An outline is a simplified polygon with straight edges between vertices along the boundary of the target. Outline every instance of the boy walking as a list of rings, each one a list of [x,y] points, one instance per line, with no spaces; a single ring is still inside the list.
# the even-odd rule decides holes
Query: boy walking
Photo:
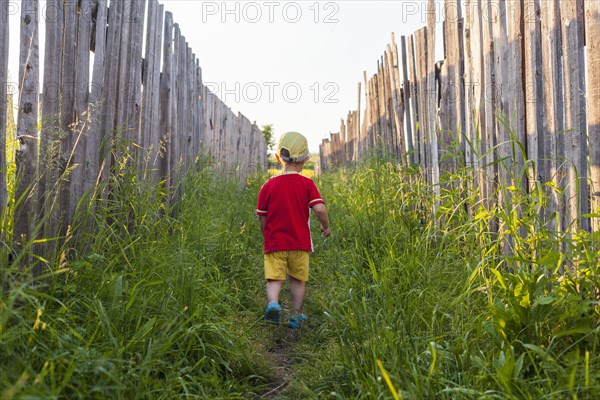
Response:
[[[326,207],[313,180],[299,174],[310,157],[306,138],[298,132],[288,132],[280,137],[277,148],[276,158],[283,168],[282,173],[269,179],[259,191],[257,210],[259,225],[264,237],[264,266],[266,282],[266,292],[268,304],[265,311],[265,319],[279,324],[281,316],[281,307],[279,303],[279,296],[286,274],[289,278],[293,304],[293,311],[289,323],[291,328],[299,328],[307,318],[302,311],[306,289],[305,285],[309,275],[309,255],[313,250],[309,222],[309,209],[311,209],[320,222],[322,235],[326,237],[330,235],[329,221]]]

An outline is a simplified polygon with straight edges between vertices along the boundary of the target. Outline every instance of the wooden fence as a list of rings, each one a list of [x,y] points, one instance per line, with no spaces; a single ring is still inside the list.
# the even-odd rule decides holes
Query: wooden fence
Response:
[[[213,165],[215,172],[233,174],[243,182],[249,174],[266,167],[267,145],[258,127],[241,114],[235,114],[204,86],[199,62],[172,16],[155,0],[48,0],[44,10],[40,10],[38,0],[21,0],[20,5],[20,56],[16,167],[17,183],[14,198],[18,200],[14,213],[14,241],[19,244],[31,239],[42,215],[46,220],[44,235],[64,234],[72,221],[76,206],[84,194],[98,188],[103,188],[122,163],[139,168],[140,178],[155,184],[174,187],[189,167],[201,157]],[[0,0],[0,83],[0,174],[0,210],[5,217],[7,204],[6,171],[7,72],[9,33],[9,6],[17,3]],[[45,19],[45,50],[43,62],[43,87],[40,87],[39,17]]]
[[[354,162],[375,148],[396,157],[404,163],[420,165],[438,194],[441,190],[440,177],[462,166],[472,168],[476,187],[486,203],[504,202],[500,185],[521,185],[525,188],[542,187],[549,196],[548,223],[561,232],[579,229],[598,231],[600,227],[600,27],[600,0],[594,0],[445,0],[443,31],[444,60],[436,63],[434,58],[436,19],[434,0],[423,2],[428,25],[408,36],[401,36],[398,44],[394,37],[377,64],[377,71],[370,79],[364,78],[366,104],[361,125],[360,120],[360,83],[358,110],[349,113],[339,132],[324,140],[320,146],[322,171],[334,164]],[[562,218],[549,218],[555,210]]]

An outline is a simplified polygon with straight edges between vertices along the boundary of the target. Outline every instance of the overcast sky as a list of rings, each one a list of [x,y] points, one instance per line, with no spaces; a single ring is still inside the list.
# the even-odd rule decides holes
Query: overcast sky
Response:
[[[310,149],[316,152],[322,139],[339,130],[340,120],[357,107],[357,84],[363,81],[363,70],[369,77],[376,72],[377,61],[382,55],[394,31],[398,44],[402,35],[409,35],[426,24],[426,1],[356,1],[228,1],[162,0],[166,10],[172,12],[187,41],[199,60],[203,73],[203,82],[236,112],[240,112],[259,125],[272,124],[276,135],[292,130],[298,131],[308,136]],[[15,82],[18,77],[18,6],[21,1],[15,1],[10,22],[11,44],[10,79]],[[441,58],[441,22],[437,28],[436,54]],[[43,18],[40,18],[40,58],[43,62]],[[438,23],[442,19],[442,1],[436,1]],[[46,1],[40,1],[40,7],[42,16]],[[364,108],[364,87],[362,92]]]

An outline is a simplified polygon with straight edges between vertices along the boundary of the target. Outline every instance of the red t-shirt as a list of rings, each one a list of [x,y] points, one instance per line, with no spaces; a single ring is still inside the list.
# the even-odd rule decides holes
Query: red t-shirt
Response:
[[[271,178],[264,184],[259,193],[256,215],[267,217],[264,232],[264,253],[279,251],[298,250],[313,251],[309,223],[309,208],[317,204],[324,203],[313,180],[297,173],[285,173]]]

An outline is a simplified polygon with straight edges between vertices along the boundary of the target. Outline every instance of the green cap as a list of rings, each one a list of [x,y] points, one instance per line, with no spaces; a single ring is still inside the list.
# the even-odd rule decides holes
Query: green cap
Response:
[[[287,162],[301,162],[307,159],[310,155],[307,140],[303,135],[297,132],[287,132],[280,137],[277,148],[277,153],[281,159]]]

